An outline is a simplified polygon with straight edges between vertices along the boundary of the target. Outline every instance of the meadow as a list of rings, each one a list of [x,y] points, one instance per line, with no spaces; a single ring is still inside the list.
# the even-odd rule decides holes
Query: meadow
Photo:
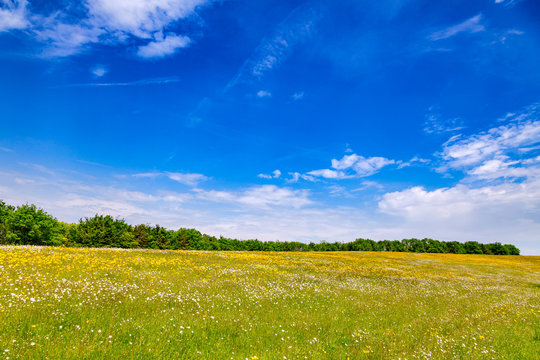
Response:
[[[538,359],[540,351],[540,257],[370,252],[228,252],[95,249],[25,246],[0,246],[0,359],[347,359]]]

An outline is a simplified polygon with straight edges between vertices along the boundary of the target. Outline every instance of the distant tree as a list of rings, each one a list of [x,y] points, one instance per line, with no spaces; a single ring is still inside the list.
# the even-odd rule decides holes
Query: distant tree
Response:
[[[424,245],[424,243],[418,239],[414,238],[410,238],[412,239],[403,239],[402,242],[403,245],[407,252],[412,252],[422,253],[426,252]]]
[[[467,254],[483,254],[483,251],[481,246],[480,243],[479,243],[475,241],[469,241],[464,243],[464,247],[466,251]]]
[[[510,255],[509,250],[508,248],[504,246],[499,242],[488,244],[484,246],[489,250],[489,254],[498,255]]]
[[[6,204],[0,199],[0,244],[106,247],[169,249],[256,251],[395,251],[470,254],[517,255],[521,252],[515,245],[497,243],[483,244],[473,241],[462,243],[454,241],[444,242],[427,238],[420,240],[415,238],[392,241],[388,240],[376,241],[360,238],[348,243],[322,241],[318,243],[311,243],[272,241],[263,242],[256,239],[244,240],[233,239],[222,236],[218,238],[200,232],[195,229],[168,230],[159,226],[139,225],[131,226],[122,219],[115,219],[109,215],[95,215],[94,217],[81,219],[76,225],[59,221],[34,205],[24,205],[16,208]]]
[[[446,247],[447,247],[447,251],[448,253],[461,254],[465,254],[466,252],[466,250],[463,244],[459,242],[455,241],[451,241],[453,242],[447,242]]]
[[[445,246],[439,241],[427,238],[425,238],[421,240],[421,241],[424,247],[425,252],[430,253],[442,253],[446,252]]]
[[[506,245],[502,245],[506,248],[508,255],[520,255],[520,251],[516,246],[509,244],[504,244]]]

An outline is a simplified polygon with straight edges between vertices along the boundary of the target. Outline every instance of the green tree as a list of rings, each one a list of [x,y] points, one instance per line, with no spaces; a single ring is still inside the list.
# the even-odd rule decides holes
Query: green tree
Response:
[[[9,229],[13,233],[10,237],[14,244],[27,245],[44,245],[53,246],[61,244],[61,239],[58,222],[55,218],[48,214],[43,210],[38,208],[34,205],[30,205],[26,204],[18,207],[12,214]]]
[[[11,230],[11,224],[13,216],[15,209],[14,207],[6,204],[0,199],[0,244],[13,244],[16,240],[15,234]]]

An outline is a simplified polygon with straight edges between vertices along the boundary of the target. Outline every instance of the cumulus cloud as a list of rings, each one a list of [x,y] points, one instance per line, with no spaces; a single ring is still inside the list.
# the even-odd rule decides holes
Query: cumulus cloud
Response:
[[[482,14],[479,14],[468,19],[461,23],[451,26],[439,31],[432,33],[429,38],[435,41],[449,38],[454,36],[460,33],[475,33],[485,31],[485,27],[480,23],[482,19]]]
[[[442,162],[440,170],[444,171],[451,169],[462,171],[464,176],[460,183],[451,187],[428,190],[420,186],[384,194],[378,205],[379,212],[397,217],[404,229],[421,229],[422,236],[430,236],[429,231],[447,239],[471,240],[473,236],[465,234],[474,234],[474,238],[483,241],[503,241],[525,244],[524,251],[534,251],[534,242],[540,232],[540,156],[537,152],[537,147],[540,142],[540,110],[538,104],[534,104],[517,113],[511,113],[501,119],[505,124],[468,136],[456,136],[443,145],[443,150],[438,154]],[[519,151],[524,148],[530,151]]]
[[[398,217],[400,221],[397,226],[402,228],[404,233],[415,234],[419,236],[435,236],[448,240],[478,240],[487,242],[502,241],[522,244],[525,249],[530,251],[535,248],[540,230],[540,181],[538,177],[521,183],[507,183],[490,186],[483,186],[476,188],[462,184],[453,187],[437,189],[430,191],[422,187],[414,187],[406,190],[388,193],[384,195],[378,206],[381,212]]]
[[[529,147],[533,148],[540,143],[540,107],[537,103],[516,114],[508,114],[503,120],[506,124],[467,137],[459,136],[453,137],[443,145],[443,150],[439,155],[443,161],[440,171],[446,171],[450,169],[465,171],[470,175],[474,175],[485,178],[491,178],[515,176],[521,176],[532,169],[527,166],[527,160],[534,155],[534,150],[530,152],[524,152],[520,150]]]
[[[184,34],[178,34],[173,31],[180,20],[186,21],[197,9],[209,0],[88,0],[73,9],[78,9],[77,13],[68,15],[64,9],[58,9],[50,15],[46,16],[39,14],[27,14],[26,8],[27,0],[2,0],[3,6],[0,10],[0,31],[18,28],[29,28],[29,34],[33,34],[37,40],[45,44],[44,57],[65,57],[83,52],[92,44],[98,43],[110,45],[122,44],[134,40],[145,43],[139,47],[137,54],[144,58],[158,58],[174,54],[178,49],[188,46],[191,38]]]

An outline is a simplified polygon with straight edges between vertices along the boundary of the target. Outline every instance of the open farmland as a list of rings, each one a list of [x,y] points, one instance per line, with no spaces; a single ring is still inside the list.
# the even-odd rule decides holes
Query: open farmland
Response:
[[[121,359],[157,358],[184,359],[454,359],[537,359],[540,352],[540,257],[361,252],[355,253],[266,253],[131,250],[1,246],[0,254],[0,358],[21,359]]]

